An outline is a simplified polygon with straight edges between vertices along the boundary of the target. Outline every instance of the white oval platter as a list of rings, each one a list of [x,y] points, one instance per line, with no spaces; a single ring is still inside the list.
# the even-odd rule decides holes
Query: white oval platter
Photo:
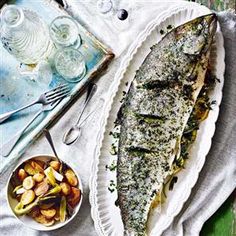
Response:
[[[169,11],[153,20],[140,35],[136,41],[136,45],[132,44],[127,55],[122,62],[111,87],[111,95],[107,102],[103,112],[105,119],[102,121],[100,134],[97,139],[98,144],[96,149],[90,182],[90,201],[92,209],[91,212],[95,225],[96,230],[99,236],[107,235],[112,236],[119,236],[123,235],[123,224],[121,218],[119,207],[115,206],[115,202],[117,198],[117,192],[116,190],[111,193],[108,188],[112,179],[116,184],[116,171],[110,171],[105,168],[106,165],[110,165],[117,160],[117,156],[110,153],[111,145],[114,141],[113,137],[109,133],[113,130],[118,111],[121,105],[121,100],[123,96],[123,91],[127,91],[130,83],[134,77],[136,71],[150,51],[150,47],[159,41],[164,36],[160,34],[160,29],[166,29],[169,24],[176,27],[190,20],[202,15],[209,14],[210,10],[205,7],[195,4],[190,4],[186,3],[175,6]],[[224,58],[225,54],[223,44],[223,37],[218,25],[216,36],[216,51],[214,63],[215,68],[215,74],[221,82],[216,84],[214,91],[210,95],[210,99],[216,101],[216,104],[210,112],[208,118],[202,122],[195,142],[191,150],[190,157],[186,164],[186,168],[178,174],[178,181],[175,185],[173,190],[168,193],[166,202],[150,214],[148,225],[148,235],[153,236],[161,235],[166,228],[170,225],[174,218],[181,210],[198,178],[200,171],[204,164],[206,156],[210,149],[212,140],[215,130],[215,125],[219,112],[219,106],[221,102],[225,67]]]

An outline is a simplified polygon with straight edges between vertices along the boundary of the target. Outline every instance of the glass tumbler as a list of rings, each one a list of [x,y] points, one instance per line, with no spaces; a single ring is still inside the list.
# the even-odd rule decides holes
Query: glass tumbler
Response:
[[[66,16],[60,16],[56,18],[55,18],[50,25],[49,29],[51,38],[54,42],[57,45],[63,47],[73,46],[75,48],[79,48],[79,47],[81,44],[81,38],[80,38],[78,26],[74,19],[70,17]]]
[[[56,70],[63,78],[69,82],[77,82],[79,81],[85,76],[86,72],[86,67],[84,59],[81,53],[77,50],[71,47],[68,47],[61,50],[60,50],[56,53],[54,61]]]

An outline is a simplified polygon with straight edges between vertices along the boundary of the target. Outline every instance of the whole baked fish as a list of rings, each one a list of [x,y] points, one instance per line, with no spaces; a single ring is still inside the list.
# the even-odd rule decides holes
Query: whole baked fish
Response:
[[[137,72],[128,92],[123,105],[120,111],[119,120],[121,127],[118,152],[117,181],[118,197],[118,204],[120,208],[126,236],[127,235],[133,235],[137,236],[146,235],[147,222],[149,213],[155,198],[160,191],[167,176],[171,174],[171,169],[173,162],[180,152],[180,143],[183,132],[199,93],[204,83],[205,74],[208,65],[210,49],[216,29],[216,17],[213,13],[195,19],[174,29],[169,33],[157,44],[152,47],[151,51]]]

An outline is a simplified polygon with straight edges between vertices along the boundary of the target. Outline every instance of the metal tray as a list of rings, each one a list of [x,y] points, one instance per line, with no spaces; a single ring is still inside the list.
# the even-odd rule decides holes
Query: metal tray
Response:
[[[100,71],[104,70],[114,56],[110,49],[109,49],[100,42],[78,22],[79,31],[82,40],[82,44],[79,49],[85,58],[86,64],[87,74],[80,82],[74,83],[69,83],[71,90],[70,96],[62,100],[52,111],[43,114],[34,122],[32,126],[28,128],[8,157],[3,157],[0,153],[0,172],[4,171],[12,161],[17,159],[23,153],[25,149],[31,142],[35,140],[42,130],[46,127],[61,114],[70,103],[78,96],[88,83],[90,81],[97,76]],[[41,81],[36,81],[21,77],[19,74],[19,69],[20,63],[2,47],[0,42],[0,114],[20,107],[38,98],[41,93],[46,91],[51,88],[55,87],[60,83],[68,83],[56,73],[53,73],[53,78],[49,85],[45,82]],[[38,13],[48,24],[56,17],[60,15],[69,15],[58,3],[53,0],[39,0],[35,1],[23,0],[16,0],[14,1],[5,1],[12,5],[12,3],[32,10]],[[40,108],[40,105],[36,105],[16,114],[11,118],[0,125],[0,149],[5,142],[6,142],[28,122]]]

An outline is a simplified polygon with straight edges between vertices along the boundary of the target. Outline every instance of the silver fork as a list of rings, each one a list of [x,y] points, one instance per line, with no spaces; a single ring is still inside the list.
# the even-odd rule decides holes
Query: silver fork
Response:
[[[68,95],[68,94],[70,90],[67,84],[62,84],[53,89],[50,90],[40,95],[38,99],[27,105],[18,109],[5,113],[0,115],[0,124],[14,114],[22,110],[34,105],[38,103],[40,103],[44,105],[55,102],[55,101]]]
[[[39,112],[35,114],[35,115],[16,135],[4,144],[3,145],[0,152],[2,155],[3,156],[5,157],[9,155],[16,144],[22,135],[25,131],[35,120],[40,114],[46,111],[49,111],[53,109],[61,100],[62,99],[58,100],[52,104],[52,103],[44,105],[42,107]]]

